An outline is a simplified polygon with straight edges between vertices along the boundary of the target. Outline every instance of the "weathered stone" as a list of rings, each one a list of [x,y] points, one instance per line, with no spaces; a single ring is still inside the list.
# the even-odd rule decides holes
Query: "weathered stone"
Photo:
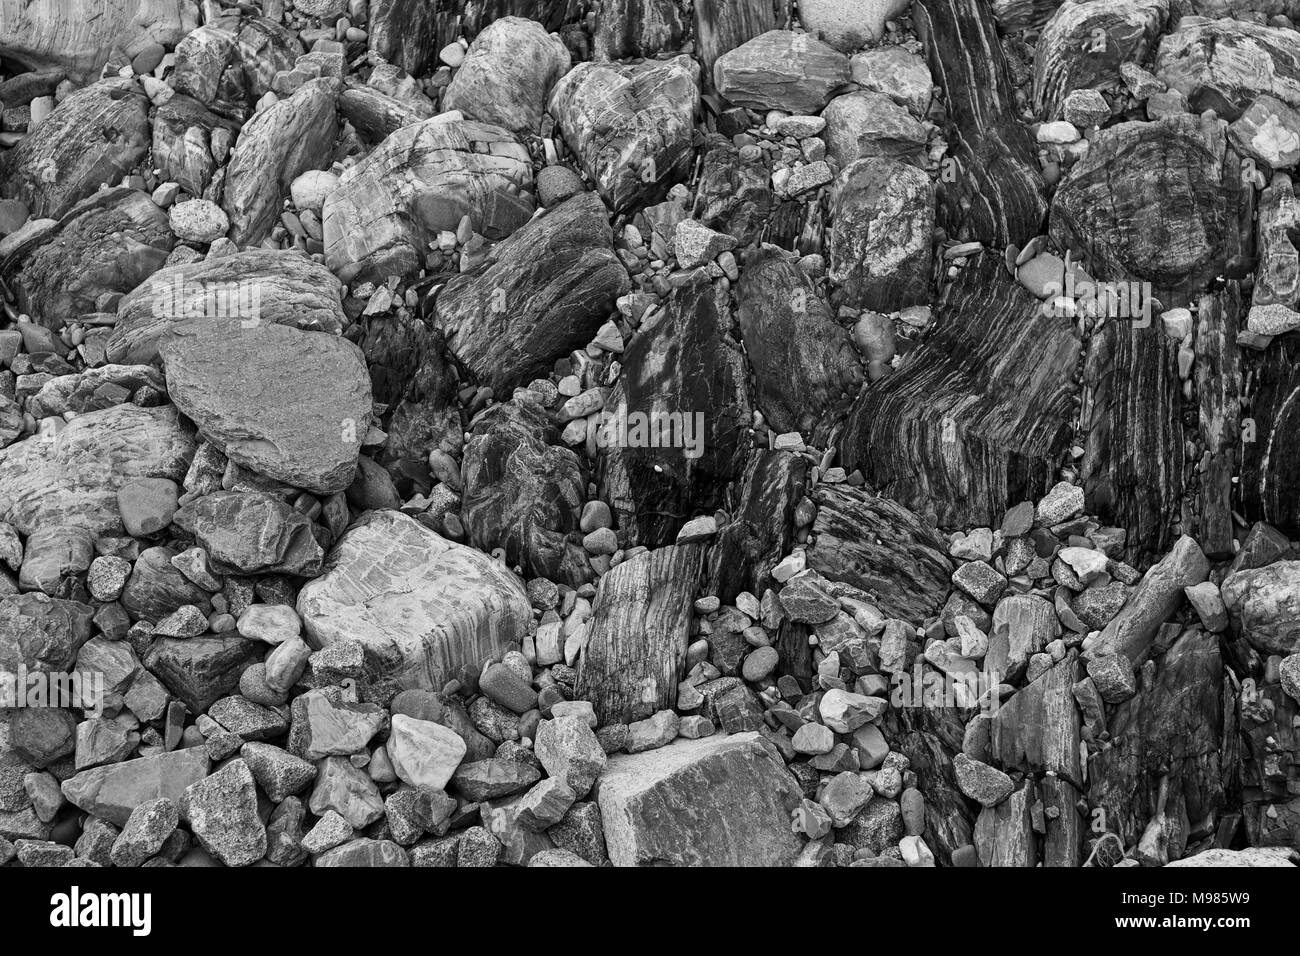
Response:
[[[777,109],[799,114],[816,114],[826,105],[833,93],[850,80],[849,59],[809,34],[797,34],[784,30],[771,30],[720,56],[713,65],[713,77],[719,92],[734,104],[760,110]]]
[[[548,34],[542,25],[533,20],[507,16],[496,20],[474,38],[463,61],[443,95],[442,110],[460,110],[466,117],[501,126],[518,134],[535,134],[552,87],[570,69],[570,53],[557,37]]]

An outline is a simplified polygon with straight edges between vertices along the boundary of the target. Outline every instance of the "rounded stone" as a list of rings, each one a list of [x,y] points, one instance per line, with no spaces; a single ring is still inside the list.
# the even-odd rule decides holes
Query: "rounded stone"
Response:
[[[142,478],[128,482],[119,489],[117,496],[119,512],[126,532],[133,537],[148,537],[158,534],[169,526],[178,508],[178,488],[175,482],[161,478]]]
[[[200,199],[193,199],[172,205],[168,212],[170,227],[177,238],[183,241],[202,243],[209,243],[225,235],[230,226],[229,220],[225,212],[212,201]]]
[[[538,173],[536,181],[537,194],[540,206],[550,208],[585,190],[584,184],[576,172],[565,166],[547,166]]]

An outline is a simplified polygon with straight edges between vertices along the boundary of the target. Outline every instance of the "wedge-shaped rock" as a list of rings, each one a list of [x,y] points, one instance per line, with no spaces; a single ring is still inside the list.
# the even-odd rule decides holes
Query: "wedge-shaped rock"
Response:
[[[6,0],[0,7],[0,54],[30,68],[55,67],[68,71],[73,77],[84,80],[96,76],[114,50],[119,48],[128,57],[133,57],[157,42],[169,48],[198,25],[198,5],[190,0],[39,0],[28,2]]]
[[[130,403],[77,416],[55,435],[37,435],[0,450],[0,517],[26,535],[43,526],[71,525],[107,535],[124,533],[116,494],[123,485],[137,478],[166,478],[179,482],[184,478],[196,446],[193,434],[173,405],[145,408]]]
[[[122,298],[118,306],[118,320],[105,350],[110,361],[128,364],[155,362],[160,341],[174,324],[192,318],[236,318],[260,324],[292,326],[305,331],[340,332],[346,321],[341,305],[342,285],[324,265],[296,251],[256,249],[208,260],[162,268]]]
[[[559,39],[534,20],[508,16],[495,20],[474,38],[463,61],[443,95],[443,110],[459,110],[467,117],[500,126],[517,134],[533,134],[537,132],[548,96],[556,82],[570,70],[570,52]]]
[[[336,101],[340,85],[336,78],[309,80],[291,96],[281,100],[256,113],[243,127],[227,168],[223,207],[231,223],[229,237],[241,246],[259,242],[277,221],[282,198],[287,195],[292,181],[305,170],[326,168],[337,132]]]
[[[187,639],[162,638],[155,641],[143,658],[144,666],[159,679],[173,695],[186,704],[192,714],[204,713],[214,702],[234,690],[244,669],[254,662],[261,644],[238,637],[201,636]]]
[[[688,176],[692,163],[693,116],[699,101],[699,67],[691,57],[680,56],[668,61],[649,61],[641,64],[581,63],[556,83],[549,106],[569,147],[580,158],[584,169],[616,213],[657,199],[672,185]]]
[[[233,461],[258,473],[322,495],[341,491],[351,483],[360,447],[370,425],[371,388],[362,353],[355,345],[337,335],[301,331],[282,325],[260,323],[253,325],[236,319],[187,320],[171,327],[159,351],[165,367],[169,393],[176,406],[195,423],[203,437],[218,447]]]
[[[64,796],[77,807],[118,827],[124,826],[135,806],[150,800],[164,798],[179,801],[186,788],[207,776],[211,763],[204,747],[177,750],[83,771],[63,781],[61,788]]]
[[[258,814],[258,795],[254,778],[243,759],[235,759],[211,775],[187,788],[181,798],[180,807],[192,832],[202,847],[227,866],[247,866],[262,858],[267,848],[267,831]]]
[[[506,130],[483,123],[435,118],[398,129],[343,175],[323,207],[323,224],[327,263],[345,282],[357,277],[382,280],[388,275],[417,271],[423,264],[428,244],[442,230],[455,230],[463,217],[469,214],[474,230],[491,240],[503,239],[529,220],[534,205],[524,190],[531,188],[531,166],[527,152]]]
[[[859,158],[877,156],[897,158],[915,158],[924,153],[927,140],[927,130],[885,92],[859,91],[836,97],[828,104],[822,115],[826,122],[824,133],[828,153],[843,168]]]
[[[0,162],[0,179],[5,197],[18,197],[27,204],[34,218],[59,218],[104,184],[114,184],[137,163],[149,148],[148,99],[135,81],[115,79],[94,84],[73,93],[56,107],[41,124]]]
[[[601,724],[638,721],[676,705],[678,685],[684,679],[693,601],[702,567],[703,549],[700,545],[675,545],[644,553],[620,564],[601,578],[593,607],[590,636],[580,669],[577,697],[591,701]]]
[[[813,285],[792,259],[769,249],[747,260],[737,292],[741,333],[757,385],[755,400],[771,427],[778,433],[796,431],[818,445],[827,438],[829,413],[837,406],[846,407],[863,384],[862,364],[846,330],[833,320],[829,307],[818,296]]]
[[[598,799],[609,857],[616,866],[666,865],[685,866],[791,866],[804,841],[790,830],[790,816],[803,795],[778,755],[753,732],[692,740],[682,738],[658,750],[612,757],[600,777]]]
[[[1019,770],[1034,776],[1049,772],[1077,786],[1083,785],[1079,761],[1080,719],[1071,688],[1080,676],[1077,659],[1072,656],[1059,663],[1015,694],[994,713],[991,724],[990,753],[994,764],[1009,772]]]
[[[308,583],[299,594],[297,608],[309,637],[321,647],[346,638],[363,644],[371,672],[393,678],[403,687],[441,688],[463,664],[476,668],[484,659],[500,655],[508,645],[521,639],[533,615],[521,582],[502,564],[476,550],[446,540],[413,519],[395,511],[371,511],[350,527],[330,552],[320,578]]]
[[[952,570],[941,538],[916,515],[890,500],[847,485],[819,484],[812,497],[819,510],[814,524],[815,544],[807,552],[808,565],[830,579],[845,582],[877,596],[882,613],[890,617],[918,620],[934,613],[947,596]]]
[[[528,224],[495,249],[495,262],[479,274],[454,277],[438,295],[437,314],[451,352],[485,384],[501,395],[537,376],[548,373],[555,360],[587,344],[612,310],[615,300],[631,287],[626,271],[613,251],[607,210],[592,192],[571,198]]]
[[[778,109],[797,114],[816,114],[827,104],[834,92],[850,81],[849,61],[846,56],[809,34],[797,34],[787,30],[771,30],[720,56],[713,66],[714,81],[719,93],[736,105],[758,110]]]
[[[8,264],[15,272],[15,287],[19,308],[31,315],[39,325],[60,330],[69,319],[98,310],[98,299],[106,293],[128,293],[161,267],[175,243],[166,212],[153,203],[148,194],[124,186],[98,192],[78,204],[57,223],[47,219],[50,229],[18,244]]]
[[[1038,861],[1031,810],[1036,798],[1036,787],[1030,779],[997,806],[983,808],[976,822],[973,836],[979,859],[984,867],[1035,867]]]

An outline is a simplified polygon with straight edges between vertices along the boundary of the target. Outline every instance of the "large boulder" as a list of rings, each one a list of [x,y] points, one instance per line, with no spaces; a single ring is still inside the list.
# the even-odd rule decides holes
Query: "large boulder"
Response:
[[[595,193],[584,193],[571,198],[528,224],[495,249],[495,262],[477,274],[457,276],[439,292],[436,306],[439,324],[445,331],[450,352],[485,384],[501,395],[539,375],[548,374],[555,360],[587,345],[613,310],[614,302],[631,287],[627,272],[613,251],[607,211]]]
[[[15,675],[21,667],[31,674],[40,671],[54,673],[66,671],[74,664],[81,648],[91,637],[92,608],[79,602],[49,597],[42,593],[12,594],[0,600],[0,675]]]
[[[302,588],[296,605],[310,640],[322,648],[338,640],[357,640],[365,648],[368,666],[374,674],[391,678],[404,687],[441,688],[463,664],[476,668],[486,658],[499,656],[509,645],[521,639],[532,619],[531,608],[521,583],[505,566],[472,548],[449,542],[404,513],[384,510],[368,512],[349,528],[329,553],[322,575]]]
[[[718,91],[733,104],[759,110],[779,109],[798,114],[814,114],[820,112],[834,93],[850,81],[849,61],[846,56],[807,33],[798,34],[785,30],[771,30],[720,56],[713,65],[713,75]]]
[[[691,57],[681,56],[665,61],[650,61],[638,64],[581,63],[556,83],[548,106],[571,150],[579,157],[586,172],[616,213],[659,199],[669,186],[686,178],[693,162],[692,142],[695,112],[699,102],[699,66]]]
[[[528,151],[506,130],[489,124],[433,118],[397,129],[357,164],[347,170],[323,206],[323,226],[327,265],[345,281],[359,278],[383,281],[388,275],[414,272],[423,266],[425,251],[440,231],[455,230],[463,217],[469,214],[474,230],[492,241],[502,239],[530,220],[534,207],[526,191],[533,183]]]
[[[528,401],[496,405],[475,421],[463,456],[461,517],[473,546],[490,553],[501,547],[509,565],[521,565],[528,577],[544,577],[578,587],[592,575],[580,542],[579,521],[586,491],[579,459],[572,451],[557,444],[558,434],[544,408]]]
[[[827,123],[823,134],[827,147],[827,153],[843,168],[861,157],[880,156],[914,160],[924,153],[927,141],[927,130],[885,92],[857,91],[835,97],[821,114]]]
[[[195,319],[172,325],[160,349],[170,396],[180,410],[196,424],[201,435],[223,451],[230,460],[261,474],[322,495],[344,490],[353,479],[358,454],[371,422],[371,388],[362,353],[353,343],[337,335],[302,331],[283,325],[244,322],[236,319]]]
[[[65,98],[30,135],[0,160],[0,189],[4,196],[22,198],[35,218],[58,218],[105,184],[116,184],[147,152],[150,140],[148,116],[149,101],[136,81],[115,79],[89,85]]]
[[[1300,107],[1300,33],[1294,30],[1226,16],[1218,19],[1198,16],[1182,16],[1176,29],[1161,38],[1155,61],[1156,76],[1188,98],[1194,113],[1213,108],[1223,119],[1234,120],[1261,94],[1269,94],[1294,107]],[[1165,0],[1146,0],[1155,5]]]
[[[198,5],[192,0],[3,0],[0,4],[0,55],[31,69],[56,68],[79,80],[95,78],[114,51],[119,49],[130,59],[157,43],[170,48],[198,25]]]
[[[1225,579],[1222,586],[1222,595],[1232,619],[1252,646],[1262,654],[1284,656],[1300,652],[1300,560],[1282,561],[1260,568],[1235,572]]]
[[[242,128],[226,172],[223,207],[230,220],[229,237],[239,245],[255,244],[265,237],[278,219],[282,201],[294,179],[307,170],[325,168],[329,163],[338,128],[336,106],[340,85],[335,77],[308,81],[290,96],[270,105],[254,114]]]
[[[658,750],[611,757],[598,781],[598,798],[609,859],[617,866],[665,865],[688,866],[787,866],[793,863],[804,842],[790,827],[791,812],[799,805],[803,793],[776,753],[754,732],[692,740],[681,738]]]
[[[496,20],[476,36],[443,96],[443,110],[459,110],[467,117],[500,126],[517,134],[536,134],[551,88],[569,70],[571,61],[569,51],[557,36],[549,34],[539,22],[509,15]]]
[[[149,363],[156,361],[159,343],[172,325],[191,318],[237,318],[264,324],[292,326],[305,331],[340,332],[346,321],[341,304],[342,286],[327,267],[298,251],[257,249],[160,269],[122,298],[117,307],[117,320],[105,349],[110,362]]]
[[[12,268],[18,307],[45,328],[61,329],[69,319],[98,310],[101,297],[130,292],[162,266],[175,243],[166,212],[153,203],[148,194],[125,186],[99,191],[75,205],[61,220],[32,220],[47,224],[48,228],[33,231],[25,242],[14,233],[15,247],[8,259],[8,268]]]
[[[36,435],[0,450],[0,517],[26,535],[43,526],[69,525],[104,534],[120,534],[124,532],[116,494],[121,487],[137,478],[165,478],[179,482],[184,478],[196,448],[193,433],[173,405],[145,408],[130,403],[77,416],[57,433]]]

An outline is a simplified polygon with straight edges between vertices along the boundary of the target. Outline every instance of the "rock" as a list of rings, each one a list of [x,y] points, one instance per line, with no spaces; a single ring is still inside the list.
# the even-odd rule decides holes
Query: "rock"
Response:
[[[617,866],[642,865],[656,862],[669,865],[789,865],[803,842],[789,830],[790,815],[801,799],[799,787],[776,756],[761,743],[757,733],[679,741],[643,754],[613,756],[601,776],[598,796],[609,859]]]
[[[165,799],[179,803],[190,786],[207,778],[211,762],[202,747],[161,753],[83,771],[63,781],[61,788],[64,796],[73,804],[91,815],[120,827],[125,826],[135,808],[152,800]]]
[[[220,573],[262,574],[279,573],[307,576],[315,575],[321,568],[324,555],[312,532],[310,520],[278,498],[263,493],[217,492],[197,499],[181,508],[174,518],[176,525],[191,533],[208,554],[214,569]]]
[[[354,829],[364,828],[384,815],[384,804],[376,786],[362,769],[344,757],[327,757],[318,764],[316,785],[309,800],[309,806],[313,814],[320,816],[331,810],[339,815]]]
[[[197,426],[201,434],[237,463],[266,476],[324,495],[343,490],[352,480],[358,451],[370,423],[370,384],[359,348],[338,337],[321,333],[301,332],[283,325],[259,324],[252,327],[235,319],[185,321],[172,327],[160,349],[171,399]]]
[[[591,728],[577,717],[561,717],[551,720],[542,721],[539,725],[534,746],[537,757],[549,776],[559,779],[573,791],[576,799],[583,799],[607,764],[606,755]]]
[[[105,184],[116,184],[144,155],[149,146],[148,101],[134,80],[113,79],[87,85],[62,101],[40,126],[0,160],[0,180],[5,183],[0,192],[5,198],[18,198],[25,202],[33,219],[59,219]]]
[[[319,855],[312,864],[317,867],[410,867],[410,858],[400,845],[390,840],[376,840],[368,838],[362,838],[351,841]]]
[[[502,664],[491,664],[481,675],[479,681],[479,691],[507,709],[517,714],[523,714],[534,708],[537,703],[537,693],[531,687],[528,682],[523,680],[508,667]]]
[[[918,156],[925,150],[927,139],[926,129],[884,92],[859,91],[836,97],[826,107],[823,114],[826,122],[825,139],[828,153],[843,169],[858,158],[877,157],[906,159]]]
[[[1111,115],[1111,109],[1105,98],[1096,89],[1078,89],[1071,92],[1066,96],[1062,109],[1064,120],[1079,129],[1085,130],[1105,123]]]
[[[1283,659],[1279,667],[1279,677],[1281,686],[1284,692],[1293,700],[1300,704],[1300,654],[1292,654]]]
[[[258,324],[288,325],[305,331],[340,332],[345,322],[341,304],[341,285],[325,266],[296,251],[257,249],[160,269],[122,298],[106,349],[110,362],[155,363],[160,343],[173,324],[196,318],[240,318]]]
[[[939,537],[916,516],[887,498],[877,497],[852,486],[819,484],[811,497],[819,510],[812,529],[817,541],[808,551],[808,565],[830,580],[843,582],[876,595],[881,611],[887,616],[918,620],[934,613],[947,595],[952,568]]]
[[[1053,607],[1050,603],[1035,595],[1009,595],[998,602],[993,614],[988,648],[984,661],[984,668],[987,673],[999,675],[999,681],[1014,682],[1021,676],[1031,657],[1040,652],[1060,634],[1060,626]]]
[[[692,161],[693,116],[699,101],[699,67],[691,57],[680,56],[666,61],[649,61],[639,64],[579,63],[555,85],[548,105],[570,149],[578,156],[583,168],[615,213],[661,198],[667,187],[687,177]]]
[[[328,162],[331,148],[337,134],[336,105],[338,81],[331,78],[308,80],[291,95],[255,113],[242,128],[227,170],[223,207],[230,220],[230,238],[239,245],[252,245],[266,236],[278,215],[280,202],[295,179],[306,170],[323,168]]]
[[[682,545],[658,549],[624,562],[601,578],[594,601],[591,628],[576,691],[579,697],[590,700],[601,723],[642,719],[677,702],[677,687],[685,676],[687,647],[692,613],[690,600],[701,572],[702,550],[699,545]]]
[[[640,721],[634,721],[628,725],[628,736],[625,748],[628,753],[637,753],[664,747],[678,736],[679,718],[673,710],[662,710],[650,717]]]
[[[194,606],[204,613],[211,610],[210,594],[186,578],[170,561],[175,555],[174,550],[164,547],[152,547],[141,552],[120,595],[121,606],[135,618],[157,621],[186,605]]]
[[[537,197],[539,205],[548,209],[561,203],[585,190],[585,186],[576,172],[565,166],[554,165],[546,167],[539,171],[536,178]]]
[[[306,788],[317,777],[317,768],[307,761],[275,746],[263,743],[249,742],[240,747],[240,756],[247,766],[258,785],[272,802],[278,803]]]
[[[167,838],[175,831],[179,821],[178,809],[174,801],[167,798],[160,798],[141,803],[133,809],[127,821],[112,847],[110,858],[114,866],[137,867],[159,852]]]
[[[251,663],[257,651],[258,644],[236,637],[205,636],[185,639],[163,638],[154,642],[143,656],[143,663],[175,696],[182,700],[193,714],[203,713],[217,700],[234,690],[244,669]]]
[[[170,225],[177,238],[183,241],[208,244],[225,235],[229,227],[229,220],[219,206],[207,200],[197,199],[173,204],[168,211]]]
[[[1067,482],[1059,482],[1039,503],[1036,510],[1036,519],[1041,526],[1048,527],[1061,523],[1081,513],[1084,507],[1085,494],[1082,488]]]
[[[487,553],[503,550],[506,563],[522,567],[525,573],[578,587],[590,578],[590,566],[580,547],[568,538],[579,530],[580,508],[586,491],[576,453],[558,446],[558,436],[545,410],[534,402],[516,401],[492,407],[474,422],[464,453],[461,475],[464,488],[459,513],[474,546]]]
[[[1178,607],[1184,599],[1184,588],[1195,585],[1206,579],[1209,569],[1208,562],[1194,539],[1184,534],[1178,540],[1171,551],[1147,572],[1132,593],[1126,606],[1104,629],[1093,648],[1092,654],[1099,657],[1111,653],[1124,654],[1132,664],[1140,663],[1159,627]]]
[[[907,14],[908,5],[900,0],[805,0],[800,7],[800,19],[805,29],[840,51],[848,53],[881,40],[885,33],[885,22]]]
[[[468,799],[474,801],[494,800],[513,795],[528,789],[541,778],[541,771],[532,765],[509,759],[493,758],[484,760],[461,762],[453,776],[451,784],[453,789]]]
[[[496,249],[496,261],[479,274],[454,277],[438,295],[437,314],[446,331],[449,350],[484,383],[503,393],[549,371],[556,359],[586,345],[608,315],[613,302],[629,289],[628,276],[611,248],[612,239],[606,209],[595,194],[583,193],[559,205],[523,228]]]
[[[403,687],[441,688],[465,664],[476,669],[480,661],[500,654],[523,635],[532,613],[522,585],[512,573],[479,551],[447,541],[409,517],[394,511],[373,511],[353,524],[331,550],[321,576],[303,587],[296,606],[310,640],[323,647],[340,640],[356,640],[366,648],[367,672],[390,677]]]
[[[686,269],[694,268],[712,261],[722,252],[735,248],[736,242],[735,238],[725,234],[716,232],[693,219],[683,219],[677,224],[674,234],[674,250],[680,267]]]
[[[899,46],[884,46],[858,53],[850,59],[851,78],[866,90],[886,94],[909,109],[916,118],[925,116],[932,98],[933,80],[923,58]]]
[[[817,114],[825,106],[834,92],[850,80],[848,59],[836,50],[808,34],[798,34],[785,30],[771,30],[718,57],[713,66],[714,82],[719,92],[733,104],[759,110],[780,110],[800,114]]]
[[[1295,867],[1295,851],[1288,847],[1249,847],[1241,850],[1214,848],[1165,864],[1169,867]]]
[[[503,127],[517,134],[531,134],[537,131],[551,88],[570,70],[570,53],[557,37],[549,34],[537,21],[508,16],[494,21],[474,38],[463,61],[443,95],[442,110],[459,110],[467,117]]]
[[[835,211],[829,244],[830,262],[829,274],[833,284],[841,288],[845,304],[855,307],[890,312],[902,307],[929,301],[930,237],[933,226],[933,191],[927,177],[915,168],[887,158],[877,157],[851,161],[839,176],[833,197]]]
[[[638,57],[653,58],[661,53],[678,51],[686,37],[687,29],[683,14],[672,0],[601,0],[596,9],[596,25],[592,39],[594,59],[598,61],[613,61]]]
[[[1229,618],[1218,586],[1211,581],[1205,581],[1198,584],[1184,588],[1185,595],[1196,611],[1203,625],[1207,630],[1217,633],[1226,630]]]
[[[343,281],[363,280],[384,281],[388,275],[414,272],[424,265],[425,252],[441,231],[454,231],[464,216],[469,215],[474,231],[493,241],[503,239],[528,222],[534,206],[523,191],[533,184],[527,151],[503,128],[472,121],[449,121],[435,117],[397,129],[357,164],[347,170],[322,207],[326,263]]]
[[[124,531],[118,506],[118,491],[129,482],[143,478],[164,478],[179,482],[184,476],[195,449],[194,437],[173,406],[147,408],[126,404],[79,415],[59,432],[54,442],[39,434],[0,450],[0,518],[26,535],[43,526],[75,526],[100,534],[120,534]]]
[[[747,258],[737,292],[741,333],[757,386],[757,400],[771,426],[779,432],[797,431],[817,441],[826,431],[831,411],[843,404],[845,395],[855,395],[861,387],[864,375],[847,333],[834,320],[830,309],[816,293],[813,285],[793,261],[771,250]]]
[[[1233,622],[1251,645],[1262,654],[1290,655],[1300,650],[1300,590],[1297,586],[1300,581],[1300,561],[1279,561],[1265,567],[1231,573],[1222,584],[1222,599]]]
[[[388,753],[398,777],[412,786],[425,786],[441,791],[451,778],[467,751],[464,741],[453,731],[441,725],[396,714],[392,720],[392,731],[387,744]]]
[[[1221,19],[1193,16],[1179,20],[1177,29],[1161,39],[1154,66],[1157,77],[1188,98],[1197,113],[1212,107],[1225,119],[1232,121],[1261,94],[1268,94],[1292,106],[1300,106],[1300,53],[1297,49],[1294,30],[1247,22],[1237,22],[1225,16]]]

